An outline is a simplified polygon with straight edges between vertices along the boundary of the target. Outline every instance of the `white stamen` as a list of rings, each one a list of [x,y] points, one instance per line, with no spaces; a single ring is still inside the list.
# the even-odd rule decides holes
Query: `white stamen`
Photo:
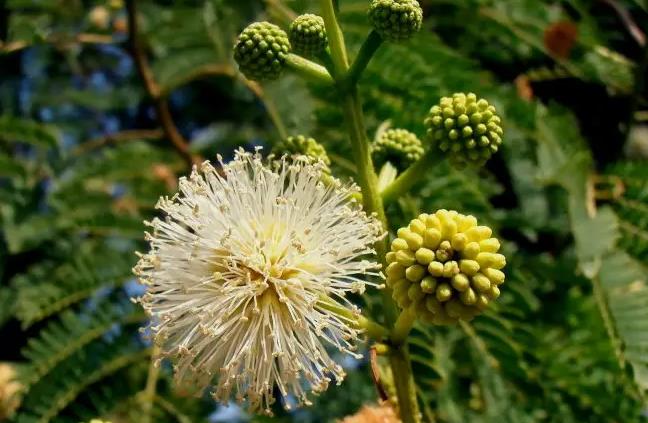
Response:
[[[212,394],[216,400],[226,402],[233,396],[237,402],[247,401],[250,411],[269,412],[274,401],[272,388],[276,385],[283,396],[293,395],[303,405],[310,404],[306,393],[325,391],[332,379],[340,384],[345,372],[327,354],[326,345],[357,357],[355,344],[359,331],[351,327],[348,318],[331,311],[340,308],[356,314],[360,311],[344,297],[348,292],[363,292],[366,285],[382,286],[381,282],[368,282],[367,278],[381,279],[380,265],[366,258],[373,253],[372,245],[384,235],[380,223],[349,199],[357,187],[336,183],[321,184],[321,165],[298,161],[290,164],[285,157],[268,166],[264,165],[259,154],[239,150],[232,162],[225,164],[220,160],[220,172],[207,162],[195,168],[189,177],[179,179],[180,192],[170,198],[161,198],[156,206],[165,212],[166,218],[146,222],[153,230],[145,237],[151,244],[151,252],[141,255],[134,272],[148,288],[139,301],[154,320],[150,328],[165,356],[175,356],[175,377],[178,382],[203,389],[215,382]]]

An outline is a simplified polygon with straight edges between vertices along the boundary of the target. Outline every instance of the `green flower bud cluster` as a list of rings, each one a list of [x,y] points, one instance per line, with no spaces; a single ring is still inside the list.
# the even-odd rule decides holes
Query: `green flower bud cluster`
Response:
[[[493,106],[483,99],[478,99],[475,94],[454,93],[452,97],[443,97],[438,105],[432,107],[425,121],[428,137],[434,145],[447,154],[451,163],[461,167],[467,164],[483,165],[499,148],[502,142],[503,131],[501,125],[501,120]]]
[[[250,80],[270,80],[277,79],[281,74],[285,66],[287,55],[291,52],[291,47],[287,33],[277,26],[268,22],[255,22],[244,29],[239,36],[234,48],[234,58],[243,74]]]
[[[421,142],[415,134],[404,129],[388,129],[380,135],[378,139],[372,144],[372,155],[377,167],[388,161],[395,165],[398,169],[403,170],[422,157],[424,150]]]
[[[297,53],[306,56],[314,56],[324,51],[328,43],[327,36],[323,19],[319,16],[312,14],[305,14],[297,17],[291,24],[289,28],[289,39],[293,49]]]
[[[397,238],[393,240],[390,252],[385,256],[388,264],[386,270],[387,284],[393,291],[393,297],[401,308],[415,307],[418,317],[427,322],[439,325],[454,324],[460,319],[468,321],[485,310],[489,303],[500,296],[499,286],[504,282],[505,276],[501,269],[506,265],[505,256],[497,253],[500,247],[499,241],[491,236],[493,231],[487,226],[478,226],[475,217],[441,209],[433,214],[421,214],[407,226],[399,229]]]
[[[374,28],[383,39],[395,42],[407,40],[420,30],[423,17],[423,12],[417,0],[373,0],[368,13],[370,22]]]
[[[273,153],[281,155],[284,154],[305,156],[309,158],[311,162],[321,161],[325,166],[325,170],[327,173],[331,162],[324,147],[311,137],[307,137],[302,135],[291,136],[275,144],[272,150]]]

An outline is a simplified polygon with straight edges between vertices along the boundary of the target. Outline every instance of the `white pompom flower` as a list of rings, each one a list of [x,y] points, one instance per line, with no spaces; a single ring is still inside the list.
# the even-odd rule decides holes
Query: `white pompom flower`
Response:
[[[181,385],[203,389],[213,384],[213,398],[226,404],[233,395],[239,403],[247,401],[250,411],[270,413],[275,386],[288,406],[287,397],[292,395],[301,404],[309,405],[308,392],[323,392],[333,379],[339,384],[344,377],[343,369],[331,357],[328,350],[335,349],[357,357],[355,343],[361,333],[354,319],[361,311],[346,298],[347,293],[362,293],[367,285],[380,286],[370,280],[381,280],[380,266],[374,259],[373,244],[384,236],[381,224],[372,216],[368,216],[351,198],[358,188],[344,185],[336,180],[321,183],[322,164],[310,164],[305,160],[281,158],[264,164],[260,154],[238,150],[233,161],[215,168],[207,162],[194,169],[190,177],[180,179],[179,192],[171,198],[162,197],[156,206],[167,216],[146,223],[154,229],[145,237],[152,247],[148,254],[141,254],[134,271],[148,291],[139,300],[152,319],[151,332],[163,355],[174,357],[175,379]]]

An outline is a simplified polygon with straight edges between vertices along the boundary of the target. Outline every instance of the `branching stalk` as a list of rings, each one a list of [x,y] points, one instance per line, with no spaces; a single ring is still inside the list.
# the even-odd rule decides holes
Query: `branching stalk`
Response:
[[[354,62],[349,70],[346,83],[352,86],[356,84],[370,61],[374,54],[382,44],[383,40],[375,30],[372,30],[363,44]]]
[[[349,68],[343,34],[337,20],[335,8],[332,0],[320,0],[321,11],[329,41],[332,61],[338,73],[342,74]]]
[[[403,310],[396,321],[393,328],[391,338],[392,343],[396,345],[400,345],[404,344],[412,328],[416,318],[416,313],[413,308],[409,308]]]
[[[333,85],[333,79],[325,67],[304,58],[298,55],[290,53],[287,58],[286,64],[289,68],[306,78],[312,81],[328,85]]]
[[[391,348],[389,356],[390,365],[393,376],[394,385],[397,393],[399,410],[400,417],[403,423],[419,423],[421,419],[416,396],[416,389],[412,375],[412,369],[407,345],[403,345],[397,348]]]
[[[180,133],[175,124],[169,108],[168,103],[163,95],[160,87],[155,79],[139,40],[139,29],[136,5],[136,0],[126,0],[126,6],[128,19],[129,39],[129,44],[132,56],[139,74],[144,84],[146,91],[153,101],[156,109],[157,117],[166,136],[180,156],[191,166],[195,162],[201,161],[198,157],[194,158],[190,151],[189,144]]]
[[[367,41],[364,50],[359,56],[353,70],[349,70],[347,55],[342,33],[337,20],[333,0],[319,0],[328,36],[331,57],[335,70],[336,83],[357,169],[356,175],[362,191],[363,204],[366,212],[375,214],[386,230],[388,227],[381,196],[378,187],[378,180],[371,157],[361,104],[356,85],[369,60],[379,45],[375,39]],[[411,326],[405,330],[406,322],[404,320],[399,326],[403,327],[396,331],[398,342],[393,342],[392,332],[392,348],[390,348],[389,359],[394,377],[401,419],[406,423],[418,423],[420,419],[415,387],[407,345],[404,341]],[[395,319],[395,305],[389,289],[384,289],[383,294],[385,322],[391,327]],[[387,239],[376,242],[375,249],[383,264],[387,250]]]
[[[381,193],[383,202],[386,204],[393,202],[396,198],[404,192],[406,192],[416,183],[426,175],[433,166],[442,160],[442,159],[439,153],[433,150],[428,150],[421,159],[416,162],[405,171]]]

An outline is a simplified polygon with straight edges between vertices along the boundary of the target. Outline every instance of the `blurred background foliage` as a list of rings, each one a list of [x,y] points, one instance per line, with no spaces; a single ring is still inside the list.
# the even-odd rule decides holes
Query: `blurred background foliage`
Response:
[[[101,416],[116,422],[267,421],[176,390],[170,382],[171,367],[167,362],[158,370],[150,366],[151,347],[140,329],[146,318],[128,299],[143,292],[131,275],[135,250],[144,250],[142,220],[152,218],[157,197],[174,192],[178,176],[187,173],[192,159],[229,157],[236,146],[271,145],[283,136],[301,133],[316,137],[329,150],[335,173],[347,179],[355,173],[332,93],[289,76],[264,86],[244,80],[233,63],[230,50],[237,33],[251,21],[265,19],[286,27],[297,13],[318,11],[315,0],[210,0],[156,1],[0,0],[0,332],[0,417],[20,422],[78,422]],[[383,46],[360,83],[371,137],[379,126],[405,127],[423,136],[423,117],[431,105],[454,91],[474,91],[494,104],[504,119],[505,149],[480,170],[456,171],[445,165],[429,170],[426,180],[387,209],[394,228],[421,211],[450,208],[475,215],[497,228],[510,258],[506,288],[498,305],[474,322],[451,328],[417,327],[411,343],[420,401],[427,420],[442,422],[634,422],[646,419],[648,379],[648,150],[647,53],[648,3],[644,0],[423,0],[425,28],[408,44]],[[349,375],[342,387],[332,387],[307,410],[277,411],[276,421],[316,422],[335,421],[378,399],[367,361],[343,361]],[[368,0],[338,0],[344,31],[353,53],[369,31],[366,15]],[[378,319],[381,311],[369,296],[364,307]],[[388,391],[389,373],[380,376]]]

